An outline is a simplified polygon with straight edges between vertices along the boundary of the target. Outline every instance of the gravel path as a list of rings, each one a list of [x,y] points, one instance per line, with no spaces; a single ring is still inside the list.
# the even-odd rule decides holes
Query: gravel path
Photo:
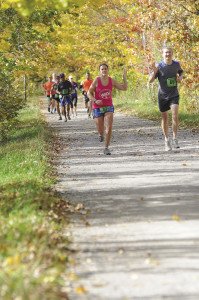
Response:
[[[180,151],[164,152],[164,144],[159,124],[149,121],[127,116],[117,113],[115,114],[111,156],[103,156],[103,145],[98,140],[93,120],[87,118],[85,108],[79,108],[77,117],[66,123],[57,120],[57,116],[44,112],[51,127],[63,141],[62,148],[56,167],[59,175],[59,180],[55,188],[74,204],[78,212],[71,221],[70,229],[73,241],[72,247],[77,251],[74,255],[75,264],[69,271],[73,279],[69,295],[71,300],[107,300],[148,299],[152,300],[161,299],[199,299],[199,178],[198,174],[199,166],[199,135],[184,130],[179,132]]]

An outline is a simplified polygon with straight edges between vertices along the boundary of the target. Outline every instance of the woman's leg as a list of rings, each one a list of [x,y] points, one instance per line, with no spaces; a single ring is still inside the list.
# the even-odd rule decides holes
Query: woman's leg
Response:
[[[97,129],[99,136],[103,137],[104,131],[104,116],[99,117],[95,118],[95,121]]]
[[[104,119],[105,135],[105,147],[107,148],[109,147],[112,134],[113,117],[113,113],[112,112],[108,112],[106,113],[105,114]]]

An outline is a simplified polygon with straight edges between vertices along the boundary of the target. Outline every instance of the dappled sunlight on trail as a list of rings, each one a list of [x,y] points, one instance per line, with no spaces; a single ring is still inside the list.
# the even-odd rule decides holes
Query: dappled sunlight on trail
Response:
[[[74,241],[73,248],[79,252],[74,257],[76,262],[70,271],[78,276],[79,280],[74,280],[71,287],[71,299],[83,299],[87,300],[100,299],[120,300],[125,299],[199,299],[199,256],[198,252],[199,238],[199,223],[198,219],[199,203],[198,175],[199,167],[199,135],[184,130],[179,133],[180,150],[176,150],[169,153],[164,152],[164,142],[159,124],[148,121],[115,113],[113,139],[110,147],[112,154],[108,156],[103,155],[103,146],[98,140],[93,120],[88,120],[84,109],[80,109],[77,117],[65,124],[58,121],[55,116],[48,115],[48,121],[62,141],[62,149],[55,164],[58,172],[59,178],[55,188],[66,198],[76,205],[81,204],[82,209],[71,220],[71,231]]]

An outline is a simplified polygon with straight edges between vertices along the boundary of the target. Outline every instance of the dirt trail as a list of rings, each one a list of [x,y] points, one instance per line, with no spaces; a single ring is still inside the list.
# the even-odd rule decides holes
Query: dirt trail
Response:
[[[72,284],[70,296],[70,300],[101,300],[148,299],[152,300],[161,299],[199,299],[199,174],[199,135],[183,130],[179,132],[180,151],[164,152],[164,144],[159,124],[149,121],[123,115],[115,113],[113,139],[111,147],[112,156],[103,156],[103,145],[98,141],[93,120],[87,119],[85,109],[79,108],[77,117],[66,123],[58,120],[57,116],[44,112],[50,125],[63,140],[63,148],[56,166],[59,174],[59,180],[55,188],[72,202],[83,204],[84,208],[79,215],[72,222],[70,228],[74,243],[72,247],[78,251],[75,255],[76,265],[69,271],[75,273],[79,279]]]

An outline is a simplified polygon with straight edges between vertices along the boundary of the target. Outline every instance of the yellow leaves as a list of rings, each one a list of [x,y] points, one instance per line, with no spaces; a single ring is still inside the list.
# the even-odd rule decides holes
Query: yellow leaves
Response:
[[[153,254],[149,253],[146,255],[148,256],[145,260],[145,264],[149,265],[154,266],[154,267],[159,265],[160,263],[160,261],[155,257],[151,255]]]
[[[82,203],[78,203],[75,208],[76,211],[78,211],[84,208],[84,205]]]
[[[1,38],[0,45],[0,52],[4,52],[9,51],[10,47],[10,44],[6,41],[2,39]]]
[[[79,279],[79,278],[76,273],[72,272],[71,273],[70,272],[68,276],[69,280],[74,281]]]
[[[6,257],[5,264],[3,265],[8,266],[15,266],[20,264],[21,262],[21,257],[18,255],[13,255],[15,256],[11,256],[7,258]]]
[[[87,289],[82,285],[79,285],[79,286],[75,288],[75,292],[78,294],[83,295],[81,294],[86,294],[87,293]]]
[[[172,215],[172,220],[175,221],[179,222],[181,219],[179,215],[175,214]]]

